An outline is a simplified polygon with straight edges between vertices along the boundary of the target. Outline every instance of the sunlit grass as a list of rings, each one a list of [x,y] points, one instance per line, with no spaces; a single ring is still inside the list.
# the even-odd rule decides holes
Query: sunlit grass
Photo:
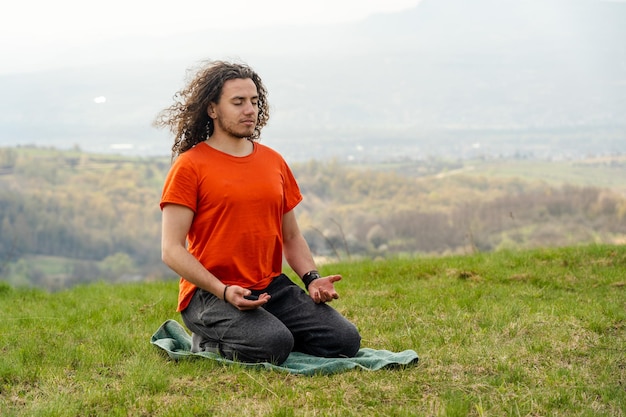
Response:
[[[412,348],[421,356],[418,365],[372,372],[352,371],[330,376],[302,377],[271,371],[224,365],[201,359],[174,362],[149,343],[150,335],[167,319],[181,320],[175,310],[177,281],[126,285],[94,284],[52,294],[0,285],[0,353],[0,416],[148,415],[153,416],[203,415],[308,416],[365,415],[492,416],[499,415],[623,416],[626,405],[626,276],[626,248],[615,246],[584,247],[429,258],[364,261],[324,266],[323,272],[340,272],[345,278],[337,285],[342,297],[333,305],[358,325],[363,337],[363,347],[399,351]]]

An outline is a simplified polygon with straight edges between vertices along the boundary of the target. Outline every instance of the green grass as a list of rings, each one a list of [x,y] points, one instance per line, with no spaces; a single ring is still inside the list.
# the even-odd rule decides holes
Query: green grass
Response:
[[[150,336],[166,318],[181,319],[175,311],[177,287],[176,281],[126,285],[94,284],[52,294],[34,290],[16,289],[0,284],[0,416],[249,416],[406,416],[626,416],[626,246],[589,246],[451,257],[366,261],[324,266],[323,272],[339,271],[345,278],[337,285],[342,298],[333,305],[357,324],[362,334],[364,347],[395,350],[414,349],[421,357],[416,366],[372,372],[356,370],[330,376],[302,377],[271,371],[223,365],[202,359],[175,362],[149,343]]]

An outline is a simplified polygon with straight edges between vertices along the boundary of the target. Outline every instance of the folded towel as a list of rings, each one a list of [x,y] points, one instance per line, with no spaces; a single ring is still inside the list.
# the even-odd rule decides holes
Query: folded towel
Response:
[[[282,365],[275,365],[267,362],[259,363],[249,363],[237,362],[221,357],[217,353],[207,352],[191,352],[191,337],[181,325],[176,320],[166,320],[151,337],[152,344],[166,351],[170,358],[177,360],[192,357],[202,357],[229,364],[236,363],[240,365],[255,367],[261,367],[294,374],[310,375],[321,374],[332,374],[359,367],[368,370],[378,370],[386,367],[407,365],[417,363],[419,359],[417,354],[412,350],[407,350],[400,352],[393,352],[386,350],[377,350],[366,348],[361,348],[354,358],[323,358],[293,351]]]

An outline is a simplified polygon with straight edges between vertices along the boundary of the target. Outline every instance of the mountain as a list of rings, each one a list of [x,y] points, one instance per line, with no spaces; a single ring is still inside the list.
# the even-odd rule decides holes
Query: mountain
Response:
[[[575,157],[586,153],[626,153],[626,46],[626,3],[591,0],[474,0],[423,0],[415,8],[402,12],[376,15],[356,23],[308,27],[282,26],[250,30],[201,32],[165,38],[135,37],[58,51],[55,69],[0,75],[0,145],[35,144],[65,148],[75,146],[94,152],[121,152],[156,155],[169,153],[169,133],[156,130],[150,125],[157,112],[169,104],[174,92],[183,85],[186,69],[207,58],[242,59],[259,71],[269,89],[273,115],[262,139],[291,159],[321,159],[333,157],[367,160],[426,157],[436,155],[463,157],[479,154],[496,155],[519,153],[545,157]],[[94,103],[94,97],[107,97],[104,103]]]

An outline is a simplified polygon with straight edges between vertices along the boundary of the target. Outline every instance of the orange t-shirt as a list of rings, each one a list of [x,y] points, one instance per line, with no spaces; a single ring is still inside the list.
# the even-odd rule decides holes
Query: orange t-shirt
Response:
[[[191,208],[195,214],[187,238],[188,251],[202,263],[204,267],[224,283],[251,289],[263,289],[282,272],[283,247],[282,224],[283,215],[294,208],[303,199],[293,174],[284,160],[278,153],[263,145],[254,142],[254,151],[246,157],[236,157],[217,150],[203,142],[178,156],[171,168],[165,182],[160,203],[161,209],[167,204],[178,204]],[[178,311],[185,310],[197,286],[181,277],[179,286]]]

